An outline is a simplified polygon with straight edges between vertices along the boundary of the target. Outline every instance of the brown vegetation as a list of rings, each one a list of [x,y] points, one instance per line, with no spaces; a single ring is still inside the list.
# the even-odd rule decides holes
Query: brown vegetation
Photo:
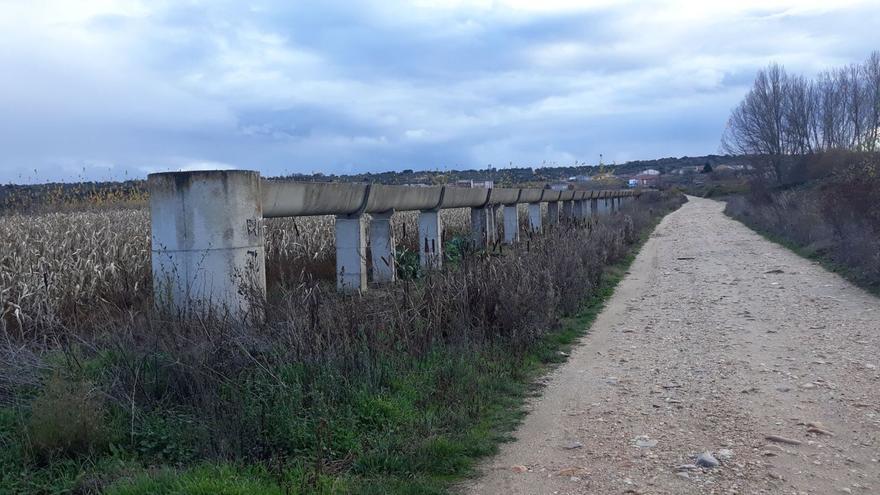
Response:
[[[880,155],[865,153],[831,153],[798,158],[793,167],[801,171],[806,180],[800,186],[781,189],[769,188],[762,180],[754,180],[751,194],[730,198],[725,212],[750,226],[790,244],[805,254],[822,259],[841,269],[855,281],[876,290],[880,288],[880,214],[875,206],[880,200]]]
[[[722,145],[727,151],[747,156],[752,166],[751,193],[730,200],[726,212],[758,229],[841,269],[857,282],[880,289],[880,216],[876,207],[880,198],[880,52],[873,52],[865,62],[823,72],[813,80],[787,73],[783,67],[774,64],[758,73],[752,89],[731,115]]]

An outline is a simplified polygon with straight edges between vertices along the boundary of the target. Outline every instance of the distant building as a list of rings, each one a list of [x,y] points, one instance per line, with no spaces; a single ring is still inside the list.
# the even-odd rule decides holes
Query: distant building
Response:
[[[638,187],[639,185],[639,181],[636,179],[629,179],[628,182],[628,187],[633,188]]]
[[[587,175],[576,175],[578,176],[573,176],[567,179],[571,182],[588,182],[592,180],[592,177]]]
[[[714,167],[713,171],[742,171],[746,169],[746,167],[742,165],[730,164],[721,164]]]
[[[471,188],[488,188],[486,189],[494,188],[494,181],[488,180],[484,181],[464,180],[457,180],[452,186],[456,187]]]
[[[652,169],[647,169],[638,174],[631,179],[637,181],[636,187],[659,187],[661,174],[659,171]]]
[[[556,191],[563,191],[568,190],[571,188],[570,184],[566,183],[556,183],[548,185],[550,189]]]

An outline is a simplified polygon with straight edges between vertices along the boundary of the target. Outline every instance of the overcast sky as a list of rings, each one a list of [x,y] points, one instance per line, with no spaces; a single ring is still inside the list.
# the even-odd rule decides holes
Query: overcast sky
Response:
[[[756,70],[774,60],[809,76],[826,67],[860,61],[877,48],[880,2],[839,0],[637,1],[568,0],[258,1],[0,0],[0,166],[6,182],[141,177],[150,171],[234,167],[260,170],[264,175],[314,171],[342,173],[389,170],[499,167],[595,162],[602,152],[607,162],[715,153],[728,113],[747,90]]]

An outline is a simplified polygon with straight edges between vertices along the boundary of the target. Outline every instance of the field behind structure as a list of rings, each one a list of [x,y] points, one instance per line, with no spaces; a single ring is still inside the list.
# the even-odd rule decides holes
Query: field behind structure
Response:
[[[111,318],[129,311],[146,311],[151,301],[152,279],[150,269],[150,219],[147,207],[117,208],[110,204],[97,207],[69,202],[61,210],[41,212],[6,212],[0,225],[2,253],[0,260],[0,294],[7,311],[5,331],[14,335],[17,341],[44,340],[60,327],[73,331],[95,318]],[[304,278],[331,281],[335,278],[333,216],[265,219],[266,250],[270,289],[297,284]],[[394,216],[393,224],[403,260],[416,260],[412,255],[417,252],[417,212],[402,212]],[[444,237],[446,241],[466,235],[469,219],[466,209],[443,210]]]

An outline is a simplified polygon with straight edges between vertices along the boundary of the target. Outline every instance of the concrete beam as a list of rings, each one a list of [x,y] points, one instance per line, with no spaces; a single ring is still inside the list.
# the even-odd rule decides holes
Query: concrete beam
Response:
[[[370,248],[371,252],[373,281],[379,283],[393,282],[397,279],[396,262],[396,248],[391,221],[394,211],[371,214],[370,231]]]
[[[335,226],[336,252],[337,289],[341,291],[348,291],[365,290],[367,286],[365,220],[363,215],[340,215],[336,217]]]
[[[419,234],[420,265],[426,269],[436,269],[442,267],[442,227],[439,212],[438,210],[420,211],[418,224]]]
[[[182,317],[215,315],[219,317],[250,318],[262,319],[260,299],[264,299],[266,292],[264,242],[259,173],[253,171],[230,170],[160,173],[148,175],[151,218],[151,250],[154,300],[159,310],[170,311]]]
[[[528,204],[528,209],[529,227],[531,232],[536,233],[540,233],[542,230],[542,217],[541,204],[537,202]]]
[[[514,244],[520,240],[519,229],[519,212],[517,204],[512,204],[510,205],[504,205],[503,210],[504,232],[504,244]]]

